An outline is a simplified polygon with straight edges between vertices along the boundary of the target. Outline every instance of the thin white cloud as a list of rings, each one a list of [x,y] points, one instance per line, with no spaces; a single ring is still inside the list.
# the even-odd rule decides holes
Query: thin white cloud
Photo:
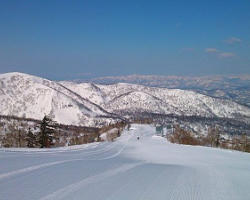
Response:
[[[232,37],[224,41],[228,44],[233,44],[240,43],[243,41],[239,38],[235,37]]]
[[[215,53],[220,52],[215,48],[207,48],[206,47],[205,52],[210,53]]]
[[[235,56],[235,54],[231,52],[222,52],[218,54],[220,56],[218,57],[225,58],[230,58]]]
[[[224,52],[219,50],[215,48],[206,48],[205,51],[207,53],[211,53],[218,56],[218,57],[223,58],[231,58],[235,56],[235,54],[231,52]]]

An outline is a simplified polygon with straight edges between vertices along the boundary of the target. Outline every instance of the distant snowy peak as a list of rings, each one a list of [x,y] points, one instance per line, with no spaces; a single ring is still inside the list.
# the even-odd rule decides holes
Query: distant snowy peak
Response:
[[[171,114],[186,116],[219,117],[233,118],[241,120],[250,119],[250,110],[249,108],[228,100],[214,98],[191,91],[151,87],[133,84],[121,83],[110,85],[101,85],[89,83],[76,83],[64,81],[57,82],[30,75],[15,72],[15,73],[0,74],[0,115],[12,115],[37,119],[42,119],[44,114],[48,114],[55,120],[63,124],[68,124],[90,126],[99,126],[120,119],[119,113],[125,111],[132,116],[135,113],[148,113]]]

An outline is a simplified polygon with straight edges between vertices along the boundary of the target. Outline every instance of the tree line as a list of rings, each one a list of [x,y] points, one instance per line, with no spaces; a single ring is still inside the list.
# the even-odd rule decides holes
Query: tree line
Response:
[[[122,121],[114,124],[109,124],[100,128],[65,125],[59,124],[54,121],[47,116],[45,116],[41,121],[37,120],[30,120],[14,117],[16,118],[5,116],[1,118],[2,122],[0,119],[0,147],[13,147],[44,148],[64,146],[84,144],[94,142],[99,142],[103,140],[100,137],[101,134],[110,130],[117,127],[120,131],[117,131],[120,133],[122,129],[126,126],[126,123]],[[119,136],[119,134],[111,136],[114,138]]]
[[[222,138],[222,133],[219,128],[215,126],[216,127],[209,128],[208,133],[205,135],[198,135],[193,133],[192,131],[183,129],[179,125],[175,125],[174,130],[172,134],[167,135],[167,139],[171,142],[174,143],[190,145],[196,145],[212,147],[228,149],[236,150],[250,153],[250,141],[246,133],[244,133],[240,135],[227,135],[227,138],[223,137]]]
[[[38,133],[34,133],[29,126],[28,131],[24,131],[23,128],[16,126],[9,126],[9,132],[4,135],[2,139],[2,146],[7,147],[25,147],[25,146],[30,148],[37,147],[42,147],[40,148],[48,147],[52,146],[54,142],[54,138],[55,128],[53,128],[54,122],[48,116],[44,116],[43,120],[40,123],[40,130]]]

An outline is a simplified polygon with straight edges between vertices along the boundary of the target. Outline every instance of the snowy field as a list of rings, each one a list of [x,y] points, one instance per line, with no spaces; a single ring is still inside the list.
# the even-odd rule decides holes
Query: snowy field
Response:
[[[124,131],[124,134],[113,143],[108,142],[53,149],[0,149],[0,200],[47,200],[68,199],[91,200],[157,200],[186,199],[201,200],[205,199],[210,200],[231,200],[250,199],[250,154],[240,152],[211,148],[179,145],[168,143],[166,139],[154,136],[155,129],[149,126],[133,125],[131,131]],[[137,140],[137,136],[140,136],[140,140]]]

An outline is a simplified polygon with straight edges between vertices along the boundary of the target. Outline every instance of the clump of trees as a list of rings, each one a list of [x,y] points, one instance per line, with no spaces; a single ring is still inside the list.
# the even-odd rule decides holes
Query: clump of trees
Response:
[[[204,146],[221,148],[230,149],[241,151],[248,152],[250,153],[250,142],[248,137],[247,134],[235,135],[226,139],[220,135],[222,135],[222,134],[219,128],[217,127],[210,128],[206,136],[198,136],[190,131],[191,130],[185,130],[183,129],[178,125],[174,127],[174,132],[171,134],[167,136],[167,138],[170,142],[174,143],[190,145],[199,145]]]
[[[4,147],[20,147],[24,146],[26,141],[25,138],[25,134],[22,128],[18,127],[19,126],[15,123],[12,123],[9,127],[9,132],[2,136],[2,143]]]
[[[15,147],[42,148],[57,147],[61,146],[74,145],[78,145],[88,143],[101,141],[100,135],[103,133],[115,128],[118,128],[119,130],[115,137],[119,137],[122,129],[126,126],[126,122],[119,122],[112,124],[106,125],[101,128],[91,127],[76,126],[59,124],[52,120],[46,115],[41,121],[37,120],[31,120],[8,116],[2,116],[2,119],[0,116],[0,147]]]
[[[239,136],[239,135],[232,136],[231,143],[231,147],[232,149],[241,151],[248,152],[250,153],[250,141],[247,135],[246,134],[246,133],[243,134]]]
[[[43,120],[40,123],[40,132],[36,133],[32,132],[31,128],[29,127],[27,132],[26,128],[28,124],[13,122],[14,123],[8,126],[8,131],[2,138],[2,142],[1,142],[3,147],[30,147],[28,148],[39,147],[43,148],[45,147],[49,147],[54,144],[53,143],[54,133],[55,132],[53,126],[54,122],[47,116],[44,116]]]
[[[179,127],[181,126],[177,125],[174,127],[174,131],[173,134],[168,135],[168,140],[173,143],[183,144],[190,145],[200,145],[200,143],[199,139],[196,138],[194,134],[190,131],[185,130]]]

